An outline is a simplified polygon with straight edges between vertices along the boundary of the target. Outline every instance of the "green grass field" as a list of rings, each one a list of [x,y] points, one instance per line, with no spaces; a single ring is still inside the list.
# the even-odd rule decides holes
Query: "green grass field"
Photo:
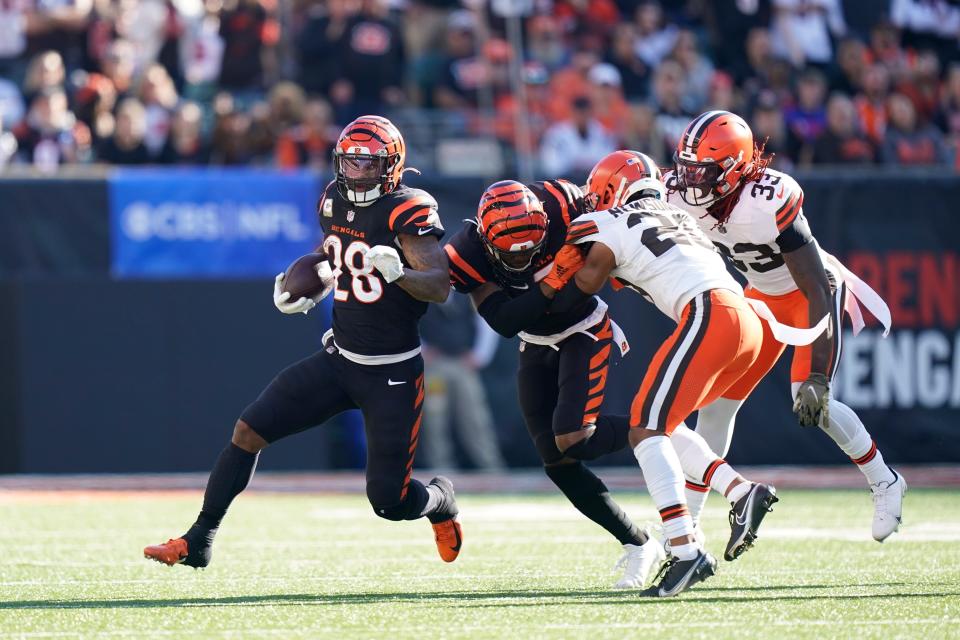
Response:
[[[676,600],[652,600],[610,589],[620,547],[556,496],[461,496],[465,546],[458,561],[448,566],[438,559],[427,522],[391,523],[375,518],[362,497],[252,494],[240,497],[221,531],[211,567],[203,571],[157,565],[140,558],[141,547],[181,533],[199,508],[199,494],[60,497],[52,494],[0,496],[0,637],[351,638],[701,638],[959,638],[960,630],[960,494],[946,491],[912,491],[907,495],[905,529],[888,543],[879,546],[868,535],[872,505],[866,492],[787,492],[767,520],[757,546],[735,563],[721,562],[719,575]],[[714,495],[705,518],[709,549],[721,555],[726,532],[725,510]],[[652,521],[656,514],[644,493],[622,499],[637,522]]]

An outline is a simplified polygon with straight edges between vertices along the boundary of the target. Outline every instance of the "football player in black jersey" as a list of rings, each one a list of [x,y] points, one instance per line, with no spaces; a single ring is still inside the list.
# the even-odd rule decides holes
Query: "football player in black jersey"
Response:
[[[444,246],[449,260],[451,284],[459,292],[469,294],[486,322],[502,336],[521,336],[518,377],[519,400],[529,433],[544,464],[545,472],[578,510],[612,534],[625,547],[621,563],[626,573],[614,586],[621,588],[641,587],[665,559],[661,545],[635,526],[610,496],[606,485],[581,462],[626,446],[629,427],[627,417],[600,415],[612,346],[625,351],[628,345],[607,313],[607,305],[595,296],[562,313],[550,313],[551,298],[565,283],[564,271],[572,271],[577,265],[556,264],[555,254],[563,246],[570,221],[585,211],[581,189],[566,181],[554,180],[526,185],[511,180],[494,183],[483,193],[476,216]]]
[[[441,559],[452,563],[460,551],[462,538],[452,484],[442,476],[425,485],[411,477],[422,416],[424,389],[418,323],[429,302],[443,302],[449,294],[447,259],[438,242],[443,233],[433,196],[401,184],[406,150],[401,134],[387,118],[365,115],[344,128],[332,155],[336,180],[327,186],[319,205],[319,221],[324,233],[322,249],[327,255],[325,291],[315,299],[289,300],[289,293],[281,293],[283,273],[276,278],[274,302],[283,313],[306,313],[325,295],[333,293],[333,327],[324,337],[322,350],[282,371],[243,413],[234,428],[232,439],[220,455],[210,476],[199,517],[182,537],[144,549],[145,556],[164,563],[203,567],[210,562],[212,540],[231,501],[246,487],[254,471],[259,452],[270,443],[322,423],[345,410],[359,408],[363,414],[367,443],[366,493],[376,515],[394,521],[430,518]]]

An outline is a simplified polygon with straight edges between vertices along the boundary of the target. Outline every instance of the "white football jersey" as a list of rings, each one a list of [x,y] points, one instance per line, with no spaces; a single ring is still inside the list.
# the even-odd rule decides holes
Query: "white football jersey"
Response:
[[[679,192],[673,191],[675,180],[673,172],[666,173],[663,178],[668,190],[667,201],[688,212],[705,234],[746,278],[750,285],[765,294],[777,296],[796,291],[797,286],[784,261],[781,253],[799,248],[810,235],[809,228],[802,211],[803,191],[790,175],[768,168],[760,180],[746,184],[728,220],[721,224],[707,213],[707,207],[689,205],[683,201]]]
[[[576,243],[600,242],[613,251],[617,265],[610,275],[619,282],[639,292],[675,321],[679,322],[683,309],[694,296],[712,289],[726,289],[742,295],[742,288],[727,271],[721,256],[687,213],[661,200],[645,198],[621,207],[581,215],[569,226],[568,241]]]

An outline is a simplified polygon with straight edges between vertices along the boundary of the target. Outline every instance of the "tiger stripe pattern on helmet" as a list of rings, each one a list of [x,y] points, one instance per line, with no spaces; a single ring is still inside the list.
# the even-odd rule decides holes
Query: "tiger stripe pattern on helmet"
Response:
[[[541,243],[546,233],[548,222],[541,203],[531,191],[521,183],[513,181],[502,181],[492,185],[484,192],[478,208],[477,219],[478,230],[487,241],[501,251],[516,250],[518,245],[527,245],[531,247]]]
[[[389,120],[380,116],[368,115],[357,118],[343,129],[333,150],[333,163],[337,186],[342,196],[357,205],[365,206],[396,189],[400,182],[405,169],[406,148],[404,139],[398,128]],[[369,177],[347,177],[343,168],[343,160],[350,157],[372,159],[378,163],[379,173],[376,186],[372,186]]]

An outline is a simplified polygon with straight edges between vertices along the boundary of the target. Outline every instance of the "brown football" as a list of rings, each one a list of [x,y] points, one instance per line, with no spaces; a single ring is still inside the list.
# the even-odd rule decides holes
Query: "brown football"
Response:
[[[310,253],[297,259],[287,268],[282,284],[282,291],[291,293],[289,301],[295,301],[302,297],[311,298],[321,293],[323,289],[323,284],[315,269],[316,265],[327,260],[327,256],[319,253]]]

